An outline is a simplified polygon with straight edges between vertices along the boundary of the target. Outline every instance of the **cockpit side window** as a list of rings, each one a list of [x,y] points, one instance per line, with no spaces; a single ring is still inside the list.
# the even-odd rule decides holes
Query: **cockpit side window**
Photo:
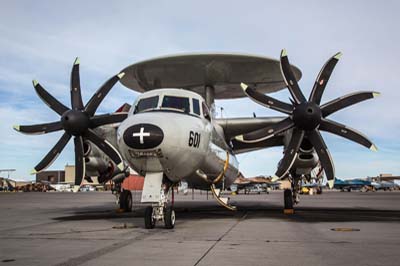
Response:
[[[147,110],[156,108],[158,105],[159,96],[154,96],[152,97],[140,99],[135,108],[134,113],[134,114],[142,112]]]
[[[200,115],[200,109],[199,100],[194,98],[192,99],[193,107],[193,113],[198,114],[196,115]]]
[[[162,107],[166,108],[170,108],[179,110],[183,112],[188,113],[190,112],[190,108],[189,99],[184,97],[169,96],[165,95],[163,99],[162,106]]]

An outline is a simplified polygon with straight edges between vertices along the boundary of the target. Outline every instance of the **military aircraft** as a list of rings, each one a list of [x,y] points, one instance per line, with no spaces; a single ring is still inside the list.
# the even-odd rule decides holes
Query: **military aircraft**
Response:
[[[375,145],[366,137],[353,129],[327,118],[331,114],[357,103],[377,96],[378,92],[361,92],[349,94],[324,104],[320,104],[322,95],[333,70],[341,55],[337,53],[326,62],[316,79],[310,96],[307,100],[297,84],[302,74],[297,67],[290,65],[286,51],[282,50],[279,60],[259,56],[226,54],[198,54],[163,57],[137,63],[127,67],[104,83],[85,105],[82,101],[78,58],[73,64],[70,83],[71,109],[52,97],[37,81],[33,81],[34,88],[41,99],[54,111],[60,115],[60,121],[30,126],[14,126],[17,131],[29,134],[43,134],[62,130],[64,134],[41,162],[34,168],[34,172],[42,171],[52,163],[74,136],[75,156],[75,185],[79,187],[84,177],[99,176],[100,183],[112,179],[119,182],[124,179],[130,167],[145,177],[141,202],[152,203],[145,211],[145,228],[154,228],[156,221],[163,221],[166,228],[173,228],[175,224],[173,186],[183,180],[192,188],[211,190],[218,202],[228,209],[235,210],[235,206],[230,205],[227,198],[220,197],[220,191],[230,186],[239,174],[237,154],[275,146],[284,146],[284,155],[278,165],[274,181],[288,177],[292,183],[292,188],[284,192],[285,208],[292,208],[300,187],[298,183],[320,163],[323,168],[330,187],[334,185],[334,166],[328,149],[320,133],[321,130],[338,135],[376,151]],[[246,97],[265,107],[283,113],[288,116],[236,118],[216,118],[214,100]],[[95,115],[97,108],[117,81],[128,87],[141,93],[128,111]],[[290,103],[283,102],[266,95],[287,87],[291,95]],[[121,207],[130,210],[132,197],[129,191],[122,191],[119,197]]]

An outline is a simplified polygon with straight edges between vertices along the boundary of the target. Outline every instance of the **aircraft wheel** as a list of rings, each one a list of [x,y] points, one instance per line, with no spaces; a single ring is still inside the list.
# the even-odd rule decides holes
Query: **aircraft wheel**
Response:
[[[169,207],[164,208],[164,218],[165,228],[170,229],[174,228],[175,224],[175,212],[172,207],[173,206],[169,206]]]
[[[145,222],[145,228],[148,229],[153,229],[155,226],[155,220],[153,216],[153,207],[149,206],[147,207],[146,207],[144,216]]]
[[[292,190],[288,189],[285,189],[284,192],[284,209],[293,209],[293,203]]]
[[[130,212],[132,209],[132,195],[130,191],[128,190],[123,190],[120,195],[119,203],[120,205],[120,209],[124,210],[124,212]]]

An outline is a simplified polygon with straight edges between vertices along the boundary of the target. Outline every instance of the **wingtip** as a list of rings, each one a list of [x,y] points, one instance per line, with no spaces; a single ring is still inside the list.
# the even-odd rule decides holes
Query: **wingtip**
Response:
[[[123,72],[120,73],[116,76],[120,79],[122,79],[124,77],[125,73]]]
[[[334,179],[330,180],[328,180],[328,185],[330,189],[332,189],[334,185]]]
[[[244,83],[241,83],[240,85],[243,90],[246,91],[248,87],[248,85]]]
[[[372,144],[369,149],[374,152],[377,152],[378,150],[377,146],[373,144]]]
[[[79,65],[80,64],[80,60],[79,57],[76,57],[75,62],[74,60],[74,65]]]
[[[339,53],[335,54],[334,58],[338,60],[341,58],[343,54],[341,52],[337,52]]]
[[[13,125],[13,129],[17,131],[20,131],[20,126],[18,125]]]
[[[38,84],[38,81],[36,80],[32,80],[33,85],[35,88]]]
[[[281,57],[283,57],[287,56],[287,52],[286,49],[282,49],[281,53]]]

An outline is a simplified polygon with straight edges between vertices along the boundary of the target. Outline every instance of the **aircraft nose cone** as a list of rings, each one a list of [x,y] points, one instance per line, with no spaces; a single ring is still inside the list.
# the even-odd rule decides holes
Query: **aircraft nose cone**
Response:
[[[161,144],[163,140],[164,136],[163,131],[157,126],[150,124],[138,124],[130,127],[126,129],[123,135],[123,138],[126,145],[134,149],[149,149],[154,148]]]

